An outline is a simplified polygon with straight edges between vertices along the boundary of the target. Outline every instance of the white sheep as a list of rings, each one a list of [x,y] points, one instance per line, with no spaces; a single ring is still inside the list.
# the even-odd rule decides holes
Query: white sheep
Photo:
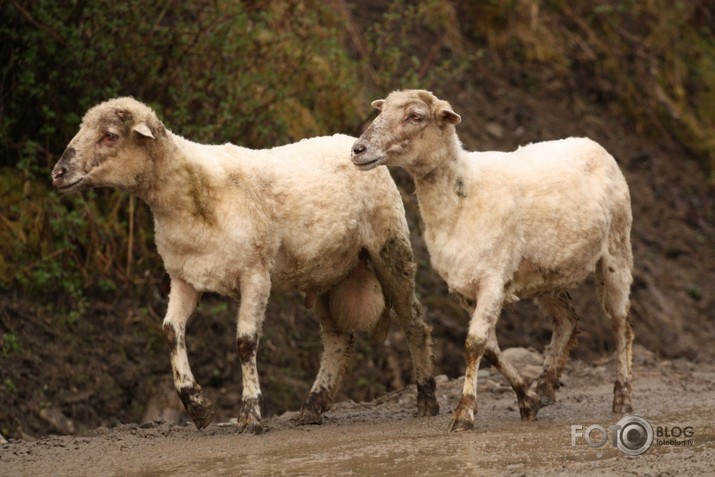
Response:
[[[174,384],[188,413],[199,429],[209,425],[214,407],[203,395],[189,367],[185,344],[185,327],[203,291],[216,292],[241,301],[237,319],[237,346],[242,368],[243,397],[238,419],[239,430],[259,433],[266,429],[261,422],[261,394],[256,367],[256,353],[268,298],[272,289],[299,290],[306,293],[306,306],[313,307],[320,324],[324,348],[318,375],[296,421],[300,423],[319,423],[338,389],[352,351],[353,331],[377,329],[384,339],[390,311],[382,295],[395,311],[408,339],[418,388],[418,415],[433,415],[438,412],[432,368],[430,327],[425,323],[414,290],[415,267],[401,197],[387,170],[363,175],[350,164],[349,157],[354,138],[343,135],[315,138],[266,150],[253,150],[232,145],[200,145],[169,132],[149,107],[131,98],[115,98],[91,108],[52,172],[53,184],[63,193],[110,185],[137,195],[148,204],[154,215],[156,244],[172,283],[163,328],[170,347]]]
[[[353,146],[352,162],[365,172],[381,165],[404,167],[414,179],[421,213],[425,226],[424,236],[433,265],[472,316],[466,341],[466,370],[462,397],[449,425],[452,431],[472,429],[476,407],[477,368],[483,355],[508,379],[517,395],[522,419],[533,419],[541,406],[554,402],[558,380],[575,340],[577,320],[567,290],[580,284],[595,270],[600,300],[615,332],[617,368],[612,409],[614,413],[631,412],[631,370],[633,334],[628,315],[633,262],[630,240],[632,218],[628,186],[614,158],[596,142],[581,137],[531,144],[512,152],[465,152],[453,127],[462,121],[447,102],[424,90],[397,91],[371,104],[381,112]],[[494,329],[503,306],[523,298],[535,298],[543,311],[553,317],[554,330],[542,373],[533,389],[500,354]]]

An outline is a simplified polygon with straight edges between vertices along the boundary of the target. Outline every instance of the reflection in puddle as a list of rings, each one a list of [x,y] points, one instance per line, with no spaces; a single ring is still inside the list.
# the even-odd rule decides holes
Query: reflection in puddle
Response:
[[[638,463],[652,462],[663,455],[671,453],[689,453],[694,456],[705,450],[712,451],[715,447],[714,429],[706,427],[715,418],[715,410],[706,407],[696,414],[691,409],[689,415],[659,415],[652,420],[653,425],[692,421],[697,414],[695,445],[690,448],[654,445],[645,455],[629,458],[609,443],[596,450],[583,443],[572,448],[570,424],[560,419],[524,423],[517,421],[491,424],[475,431],[455,434],[446,432],[446,417],[413,421],[400,428],[399,423],[328,425],[308,431],[297,429],[281,430],[262,442],[261,437],[225,435],[217,445],[222,451],[193,453],[207,457],[146,470],[139,475],[372,475],[394,475],[397,470],[402,475],[491,475],[502,472],[535,474],[542,470],[567,473],[570,465],[593,462],[596,468],[599,460],[627,464],[634,459],[644,459]],[[226,450],[233,448],[236,453],[227,455]],[[606,427],[612,422],[598,422]],[[583,424],[597,423],[584,419]],[[247,439],[254,439],[247,445]]]

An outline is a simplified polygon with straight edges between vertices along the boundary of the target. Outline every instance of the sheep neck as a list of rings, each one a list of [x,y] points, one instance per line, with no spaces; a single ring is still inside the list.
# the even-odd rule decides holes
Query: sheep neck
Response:
[[[175,216],[179,214],[188,214],[203,218],[205,222],[210,222],[209,211],[202,205],[206,202],[199,199],[206,191],[199,172],[200,166],[189,159],[185,151],[195,145],[183,138],[167,131],[167,136],[159,140],[148,152],[150,167],[142,184],[137,192],[138,196],[148,204],[157,220]]]
[[[463,150],[455,134],[453,143],[430,153],[431,157],[419,163],[435,165],[429,168],[408,169],[415,181],[416,192],[423,220],[427,228],[444,229],[446,224],[454,222],[458,211],[465,196],[464,172],[465,166],[462,156]]]

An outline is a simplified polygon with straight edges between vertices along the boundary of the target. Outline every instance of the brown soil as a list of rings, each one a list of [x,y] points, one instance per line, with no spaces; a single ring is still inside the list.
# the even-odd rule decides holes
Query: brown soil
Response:
[[[643,348],[637,346],[635,372],[636,406],[653,428],[654,442],[644,454],[630,457],[612,445],[612,430],[607,443],[599,448],[589,446],[583,438],[576,438],[576,446],[572,446],[572,425],[590,426],[597,423],[607,429],[621,418],[609,412],[614,367],[612,361],[591,365],[576,360],[566,370],[557,403],[541,411],[537,422],[520,422],[515,396],[500,376],[483,371],[479,387],[480,408],[474,432],[448,433],[449,411],[457,402],[462,382],[440,377],[437,392],[442,411],[437,417],[412,418],[416,398],[414,385],[367,403],[340,402],[328,413],[322,426],[294,426],[289,419],[296,413],[291,411],[268,420],[269,432],[258,436],[237,434],[235,426],[229,423],[213,424],[201,432],[190,425],[178,426],[159,421],[96,429],[84,436],[50,436],[34,441],[19,440],[0,446],[0,476],[82,475],[90,472],[94,475],[396,475],[528,475],[712,475],[715,470],[715,366],[693,364],[684,360],[660,361]],[[666,439],[657,435],[690,432],[692,436]],[[599,432],[589,434],[595,442],[600,438]]]

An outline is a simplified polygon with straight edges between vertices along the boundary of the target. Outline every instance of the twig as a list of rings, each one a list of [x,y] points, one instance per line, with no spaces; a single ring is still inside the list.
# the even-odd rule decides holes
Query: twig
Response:
[[[22,269],[20,273],[23,274],[27,272],[31,269],[43,262],[51,259],[59,255],[68,251],[67,247],[59,249],[33,262]]]
[[[133,254],[132,255],[133,248],[134,222],[135,203],[135,199],[133,195],[130,195],[129,200],[129,226],[128,239],[127,256],[126,271],[125,273],[127,277],[131,277],[131,273]]]

